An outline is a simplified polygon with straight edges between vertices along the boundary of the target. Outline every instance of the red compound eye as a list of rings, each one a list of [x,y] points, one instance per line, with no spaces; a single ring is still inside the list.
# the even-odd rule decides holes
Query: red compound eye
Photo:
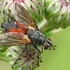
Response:
[[[48,46],[45,42],[44,46],[44,50],[47,50],[48,48]]]
[[[47,41],[51,41],[51,39],[50,38],[46,38],[46,42],[44,44],[44,50],[47,50],[49,46]]]

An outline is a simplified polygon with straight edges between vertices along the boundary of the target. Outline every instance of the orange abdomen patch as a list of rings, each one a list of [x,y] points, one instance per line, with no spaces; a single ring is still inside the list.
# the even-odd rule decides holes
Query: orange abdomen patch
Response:
[[[8,32],[21,32],[25,34],[27,34],[28,28],[29,27],[27,27],[22,24],[18,22],[13,23],[18,25],[17,26],[21,27],[19,28],[12,28],[7,31]]]

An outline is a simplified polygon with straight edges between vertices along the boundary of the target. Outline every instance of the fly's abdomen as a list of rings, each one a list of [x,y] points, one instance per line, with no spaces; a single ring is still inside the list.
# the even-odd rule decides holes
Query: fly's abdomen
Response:
[[[15,24],[14,23],[13,21],[8,21],[10,22],[6,22],[2,24],[1,23],[1,27],[6,31],[7,31],[14,28],[21,28]]]
[[[6,32],[21,32],[25,34],[27,34],[28,28],[22,24],[18,22],[8,21],[10,22],[6,22],[1,25],[1,26],[4,30]]]

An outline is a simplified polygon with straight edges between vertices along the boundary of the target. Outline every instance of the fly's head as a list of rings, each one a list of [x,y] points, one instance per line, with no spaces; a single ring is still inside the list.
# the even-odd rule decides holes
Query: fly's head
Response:
[[[55,44],[54,46],[50,38],[46,38],[44,42],[43,46],[45,50],[47,49],[51,50],[53,47],[54,51],[56,46]]]

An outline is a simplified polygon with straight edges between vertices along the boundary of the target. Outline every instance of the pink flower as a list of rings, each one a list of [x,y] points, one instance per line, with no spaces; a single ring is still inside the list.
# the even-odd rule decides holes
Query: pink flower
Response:
[[[25,0],[13,0],[13,2],[18,3],[19,3],[23,2],[24,4]]]
[[[31,1],[29,0],[12,0],[13,3],[25,3],[27,1]]]

